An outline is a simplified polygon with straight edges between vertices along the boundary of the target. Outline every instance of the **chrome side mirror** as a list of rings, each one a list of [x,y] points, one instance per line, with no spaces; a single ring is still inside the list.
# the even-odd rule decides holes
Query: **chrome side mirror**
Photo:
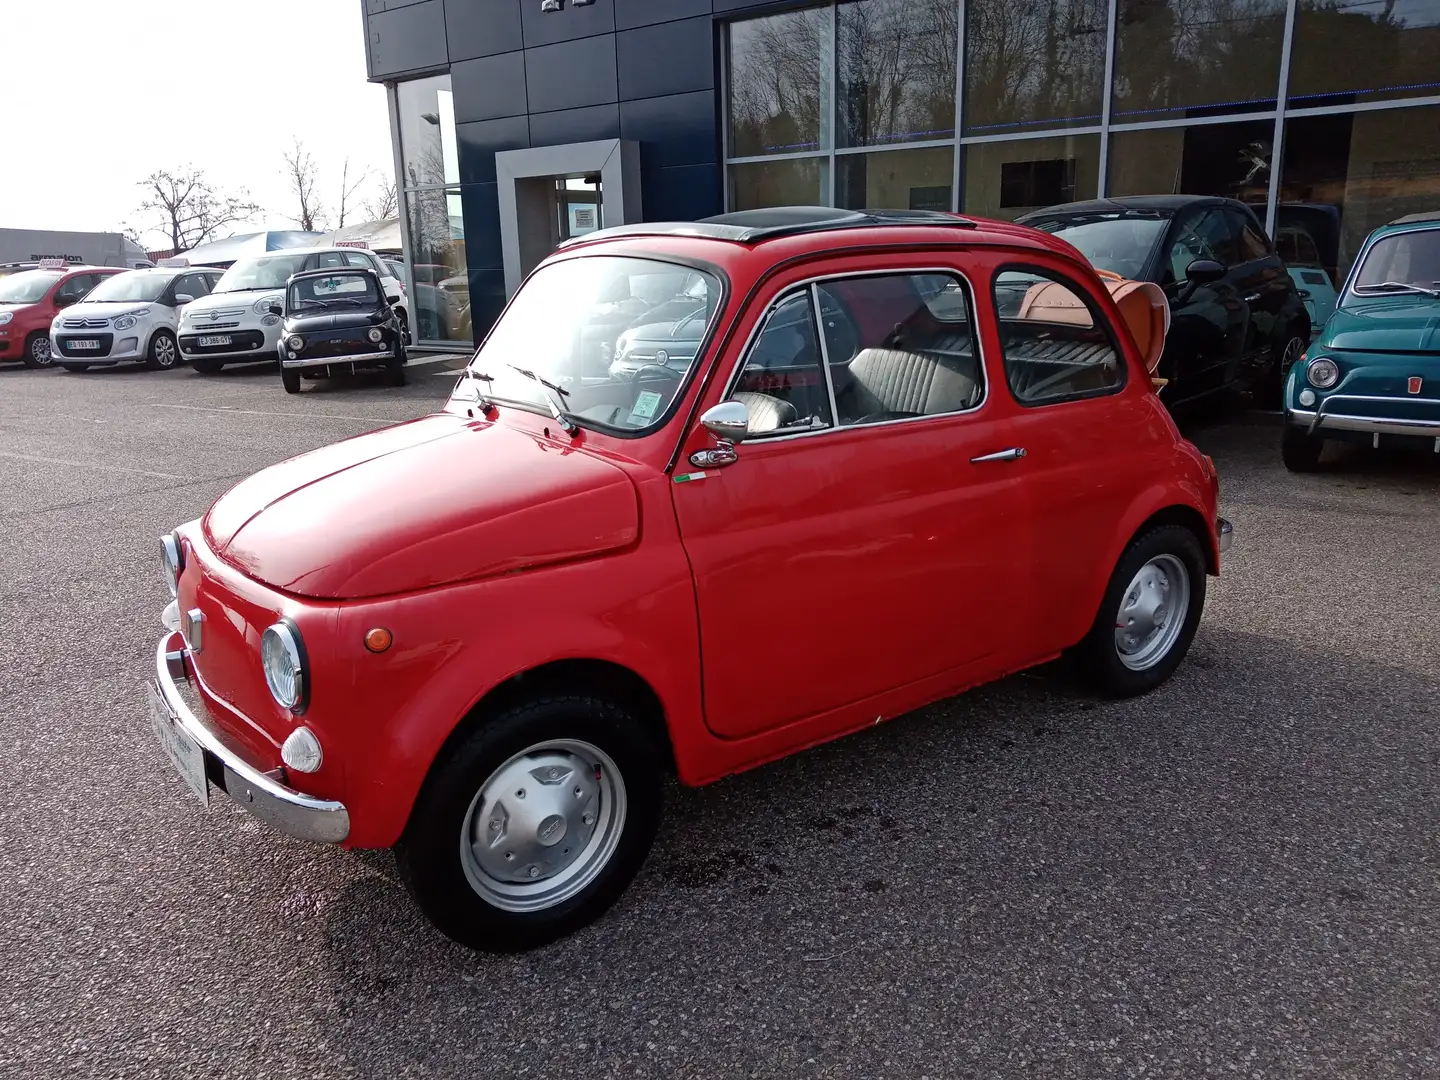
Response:
[[[734,445],[748,436],[748,409],[742,401],[724,401],[710,408],[700,418],[701,425],[716,439],[716,447],[698,451],[691,455],[690,462],[699,468],[714,467],[731,464],[738,460]]]

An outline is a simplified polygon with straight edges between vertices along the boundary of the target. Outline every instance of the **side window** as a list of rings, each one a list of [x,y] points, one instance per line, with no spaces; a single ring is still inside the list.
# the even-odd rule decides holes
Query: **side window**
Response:
[[[743,402],[749,410],[749,430],[752,438],[832,426],[828,387],[822,365],[811,290],[807,288],[784,296],[770,311],[745,360],[729,399]]]
[[[174,292],[177,296],[181,294],[187,294],[197,299],[206,295],[210,292],[209,284],[203,274],[189,274],[181,277],[177,282]]]
[[[325,269],[340,268],[345,265],[344,253],[335,251],[317,253],[311,257],[307,269]]]
[[[77,301],[92,289],[96,283],[96,276],[92,274],[79,274],[66,280],[56,291],[55,300],[60,301]]]
[[[223,274],[222,272],[212,272],[204,275],[208,283],[207,294],[213,290]]]
[[[346,265],[354,268],[365,269],[375,269],[374,265],[366,255],[358,251],[348,251],[344,253],[343,258]]]
[[[1189,214],[1178,224],[1169,250],[1164,284],[1186,281],[1186,270],[1190,263],[1198,259],[1214,260],[1229,268],[1237,262],[1236,242],[1225,217],[1218,209]]]
[[[1234,229],[1238,246],[1238,258],[1240,262],[1249,262],[1268,258],[1272,253],[1268,240],[1253,218],[1235,209],[1225,212]]]
[[[1024,405],[1040,405],[1118,391],[1125,383],[1125,366],[1104,324],[1104,320],[1078,287],[1046,271],[1026,268],[1001,271],[995,278],[994,291],[1006,379],[1015,398]]]
[[[819,286],[826,349],[840,424],[850,425],[958,412],[979,406],[984,394],[983,376],[976,346],[969,294],[961,282],[947,274],[896,274],[837,279]]]

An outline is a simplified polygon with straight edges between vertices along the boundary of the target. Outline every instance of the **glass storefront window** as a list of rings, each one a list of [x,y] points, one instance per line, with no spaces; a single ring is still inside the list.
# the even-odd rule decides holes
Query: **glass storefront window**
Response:
[[[1274,110],[1283,40],[1285,1],[1279,0],[1119,0],[1112,120],[1118,122]]]
[[[1050,0],[1045,4],[1012,0],[970,0],[966,10],[966,133],[981,134],[1037,128],[1099,125],[1101,118],[1106,44],[1107,6],[1104,0]]]
[[[946,146],[937,148],[922,148],[836,156],[836,201],[838,206],[850,209],[905,209],[949,211],[953,209],[953,147]]]
[[[446,75],[399,83],[396,89],[403,171],[402,186],[417,187],[460,183],[456,142],[453,97],[450,87],[450,77]]]
[[[1301,117],[1287,121],[1277,217],[1277,235],[1314,248],[1322,264],[1337,285],[1348,272],[1366,236],[1374,228],[1404,215],[1435,210],[1440,204],[1440,105],[1390,110]]]
[[[729,154],[734,157],[758,156],[820,149],[828,145],[828,128],[821,102],[829,100],[824,85],[824,56],[828,52],[829,12],[827,8],[813,8],[731,23],[729,29]]]
[[[472,336],[468,272],[459,188],[433,188],[404,193],[411,245],[409,270],[414,285],[411,302],[415,337],[420,341],[470,343]]]
[[[838,87],[838,115],[837,146],[855,147],[953,138],[955,129],[955,95],[959,5],[955,0],[842,0],[836,12]]]
[[[1291,107],[1309,107],[1440,94],[1440,0],[1300,0],[1296,15],[1288,93]]]
[[[961,210],[982,217],[1011,220],[1033,210],[1052,205],[1094,198],[1097,194],[1100,136],[1096,134],[977,143],[965,146],[963,164],[964,190]]]
[[[1186,127],[1120,131],[1111,134],[1107,178],[1107,195],[1176,194],[1225,196],[1250,204],[1263,223],[1269,191],[1274,124],[1270,120]]]
[[[824,182],[826,173],[826,158],[806,158],[736,164],[729,166],[730,208],[735,211],[767,207],[793,205],[813,206],[827,204]]]

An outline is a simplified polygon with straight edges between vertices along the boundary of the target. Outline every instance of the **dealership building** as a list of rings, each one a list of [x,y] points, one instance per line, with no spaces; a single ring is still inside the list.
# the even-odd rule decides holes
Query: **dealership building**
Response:
[[[483,332],[525,273],[562,240],[606,225],[703,217],[729,210],[786,204],[944,209],[1008,219],[1042,206],[1103,195],[1174,193],[1226,195],[1250,203],[1287,258],[1343,276],[1368,230],[1403,214],[1440,209],[1440,0],[831,0],[819,3],[757,3],[752,0],[362,0],[369,75],[388,87],[407,270],[417,293],[449,287],[435,302],[466,305],[469,318],[431,321],[439,338]]]

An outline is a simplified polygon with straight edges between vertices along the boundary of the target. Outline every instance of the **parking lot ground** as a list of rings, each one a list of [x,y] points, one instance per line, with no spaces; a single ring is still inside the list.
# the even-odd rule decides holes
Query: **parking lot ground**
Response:
[[[1273,421],[1210,422],[1193,433],[1222,471],[1224,511],[1238,531],[1189,659],[1171,683],[1147,698],[1110,704],[1076,691],[1058,667],[1024,674],[703,790],[670,789],[667,817],[647,868],[609,916],[580,934],[531,955],[472,955],[432,932],[401,892],[388,856],[307,846],[267,832],[219,796],[207,813],[188,794],[148,732],[143,691],[165,599],[155,540],[247,473],[289,455],[428,410],[444,398],[454,373],[420,367],[402,391],[357,379],[287,398],[273,372],[101,371],[79,375],[0,368],[0,956],[0,1077],[404,1077],[1434,1077],[1440,1074],[1440,472],[1434,457],[1349,455],[1329,471],[1299,478],[1282,471]],[[862,607],[816,632],[866,634]]]

